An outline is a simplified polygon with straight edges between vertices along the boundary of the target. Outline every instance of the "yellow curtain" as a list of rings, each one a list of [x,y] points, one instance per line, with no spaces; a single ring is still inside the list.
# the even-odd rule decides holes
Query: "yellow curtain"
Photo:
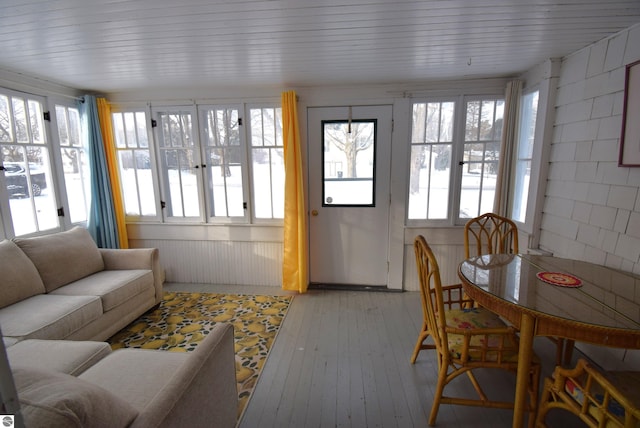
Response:
[[[106,99],[102,98],[97,98],[97,104],[101,130],[109,174],[109,178],[112,186],[113,202],[116,218],[120,248],[128,248],[128,238],[125,220],[123,200],[121,191],[118,166],[112,129],[111,110]]]
[[[305,293],[308,285],[307,278],[308,263],[307,248],[307,229],[301,147],[299,132],[296,95],[295,91],[282,92],[281,100],[282,105],[283,140],[284,146],[285,182],[284,244],[283,265],[283,289]]]

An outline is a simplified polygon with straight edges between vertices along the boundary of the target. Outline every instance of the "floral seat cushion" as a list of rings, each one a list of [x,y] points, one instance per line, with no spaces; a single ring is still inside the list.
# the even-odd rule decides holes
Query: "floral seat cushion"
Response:
[[[508,326],[495,313],[483,308],[469,308],[467,309],[454,309],[446,311],[445,318],[447,326],[460,329],[489,328],[504,328]],[[506,338],[502,335],[492,335],[484,336],[480,335],[472,337],[470,343],[469,356],[468,360],[474,360],[497,361],[499,353],[496,351],[489,351],[483,359],[481,349],[486,341],[488,346],[493,347],[498,347],[503,339],[505,342],[503,346],[514,350],[503,352],[502,361],[511,362],[517,362],[518,357],[517,352],[517,344],[515,338],[507,336]],[[459,334],[448,334],[448,343],[451,354],[454,359],[461,359],[464,346],[464,336]]]

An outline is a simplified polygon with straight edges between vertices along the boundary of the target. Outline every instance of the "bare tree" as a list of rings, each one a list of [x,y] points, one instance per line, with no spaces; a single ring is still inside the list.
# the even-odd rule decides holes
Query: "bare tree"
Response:
[[[238,117],[235,109],[223,109],[219,110],[211,110],[207,116],[208,120],[209,144],[214,147],[210,153],[220,156],[219,162],[221,170],[220,172],[221,176],[231,176],[231,171],[229,165],[231,153],[229,149],[235,143],[238,138]]]
[[[412,143],[424,143],[431,142],[428,135],[438,135],[438,121],[433,119],[438,117],[439,111],[439,103],[434,104],[429,103],[425,104],[415,104],[413,110]],[[411,193],[415,193],[419,192],[420,182],[420,171],[424,162],[425,158],[430,151],[425,145],[412,144],[410,170],[410,189]]]
[[[347,170],[344,177],[353,178],[357,178],[356,164],[357,166],[357,157],[359,153],[370,148],[374,141],[374,128],[370,122],[351,122],[350,127],[345,127],[343,122],[337,122],[328,125],[325,129],[325,135],[328,139],[327,143],[331,144],[344,153],[347,161]]]

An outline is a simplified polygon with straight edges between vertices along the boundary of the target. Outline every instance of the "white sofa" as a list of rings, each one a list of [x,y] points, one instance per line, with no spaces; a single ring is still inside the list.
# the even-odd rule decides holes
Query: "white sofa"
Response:
[[[18,404],[11,407],[13,415],[21,415],[27,428],[117,428],[121,427],[140,428],[201,428],[208,427],[231,428],[236,425],[238,410],[238,396],[236,386],[233,329],[232,324],[217,324],[194,351],[185,353],[142,349],[119,349],[112,352],[107,343],[83,341],[24,340],[6,349],[15,387],[11,397],[17,394]],[[3,384],[8,380],[3,372]]]
[[[0,242],[0,320],[7,346],[26,339],[106,340],[162,300],[164,275],[159,263],[157,249],[99,249],[85,228],[76,227],[68,231],[30,238],[17,238]]]

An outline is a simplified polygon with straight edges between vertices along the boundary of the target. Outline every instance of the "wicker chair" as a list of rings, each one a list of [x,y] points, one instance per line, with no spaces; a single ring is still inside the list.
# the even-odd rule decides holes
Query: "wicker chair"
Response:
[[[506,409],[513,408],[513,402],[490,400],[484,392],[472,371],[485,368],[504,369],[515,373],[518,362],[518,340],[515,330],[507,325],[495,314],[483,308],[468,307],[461,284],[442,287],[438,264],[424,237],[420,235],[414,240],[414,247],[421,291],[422,305],[428,331],[433,340],[436,351],[438,367],[438,379],[429,420],[430,426],[435,424],[440,404],[452,404]],[[467,375],[479,397],[478,399],[444,396],[445,387],[454,379],[463,374]],[[529,421],[533,427],[537,402],[540,367],[538,358],[534,354],[530,376],[529,387],[530,397],[528,409],[531,413]]]
[[[640,372],[611,372],[604,374],[596,369],[583,359],[579,359],[575,368],[569,369],[560,367],[556,367],[552,378],[546,378],[544,382],[544,389],[538,412],[536,423],[536,427],[545,427],[545,418],[550,409],[563,409],[577,416],[588,426],[593,428],[602,427],[623,427],[628,428],[640,426]]]
[[[464,236],[465,258],[471,257],[471,251],[472,243],[475,248],[477,257],[484,254],[515,254],[519,252],[518,229],[516,225],[512,220],[493,213],[486,213],[478,217],[470,219],[465,225],[464,230]],[[574,347],[574,341],[556,337],[550,337],[548,338],[556,344],[556,364],[559,365],[563,364],[570,365]]]
[[[470,219],[464,226],[464,236],[465,258],[471,257],[471,244],[474,243],[477,256],[488,254],[515,254],[519,252],[518,231],[516,224],[511,220],[493,213],[485,213],[478,217]]]

